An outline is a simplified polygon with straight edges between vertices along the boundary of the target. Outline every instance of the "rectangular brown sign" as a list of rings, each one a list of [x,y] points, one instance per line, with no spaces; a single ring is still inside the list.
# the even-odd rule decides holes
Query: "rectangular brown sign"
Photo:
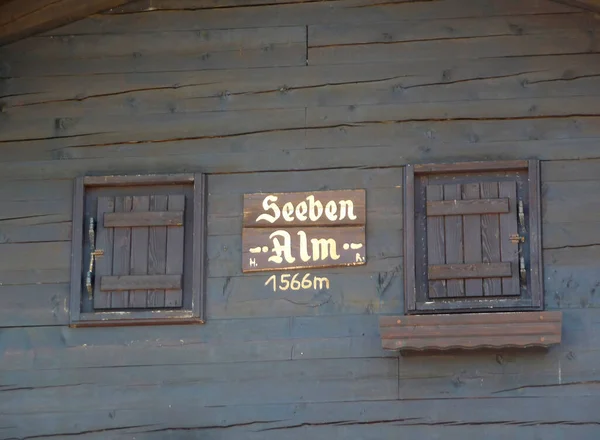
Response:
[[[355,190],[325,191],[282,193],[261,193],[244,195],[244,213],[243,222],[244,228],[310,226],[356,226],[365,225],[366,217],[365,189]]]
[[[264,271],[269,270],[359,265],[365,263],[366,257],[365,226],[345,226],[341,227],[311,227],[307,228],[295,227],[282,229],[272,228],[244,228],[243,233],[242,267],[244,272]]]

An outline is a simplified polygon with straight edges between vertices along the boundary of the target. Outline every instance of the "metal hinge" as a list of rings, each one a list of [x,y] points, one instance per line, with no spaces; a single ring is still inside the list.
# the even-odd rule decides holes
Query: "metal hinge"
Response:
[[[526,230],[525,218],[523,201],[519,199],[518,204],[518,214],[519,222],[524,231],[525,230]]]
[[[88,296],[91,301],[93,294],[94,270],[95,259],[105,254],[103,250],[97,250],[95,247],[95,221],[93,217],[90,217],[89,222],[88,229],[90,248],[90,261],[88,271],[86,277],[86,288],[88,292]]]
[[[510,242],[514,244],[522,243],[525,242],[525,237],[518,234],[511,234],[509,237]]]

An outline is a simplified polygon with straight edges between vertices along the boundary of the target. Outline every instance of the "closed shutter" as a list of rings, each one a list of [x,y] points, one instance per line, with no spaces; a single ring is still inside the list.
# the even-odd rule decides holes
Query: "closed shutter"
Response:
[[[184,253],[184,218],[185,200],[184,195],[99,196],[97,200],[97,216],[96,249],[104,254],[97,258],[93,298],[93,309],[177,308],[182,306],[183,261]]]
[[[442,298],[520,295],[517,215],[518,204],[515,180],[506,182],[497,182],[432,185],[426,185],[427,204],[426,202],[429,296],[433,298]]]
[[[539,197],[539,166],[537,161],[501,161],[496,162],[422,165],[407,166],[405,185],[405,301],[407,313],[512,310],[539,310],[542,306],[541,248]]]
[[[204,310],[205,260],[206,250],[205,175],[197,174],[110,176],[89,176],[77,178],[74,191],[71,272],[70,322],[71,326],[174,324],[203,322]]]

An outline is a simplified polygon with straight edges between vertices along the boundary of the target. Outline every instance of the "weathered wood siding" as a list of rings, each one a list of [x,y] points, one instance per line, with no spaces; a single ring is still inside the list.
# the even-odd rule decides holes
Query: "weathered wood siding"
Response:
[[[593,15],[551,1],[487,0],[391,1],[351,0],[304,2],[154,0],[141,2],[0,48],[0,359],[0,438],[272,439],[479,438],[493,439],[598,439],[600,427],[600,26]],[[542,158],[546,309],[564,311],[563,343],[546,353],[534,352],[399,357],[380,348],[376,314],[402,312],[402,172],[406,162]],[[68,304],[72,179],[77,175],[185,171],[209,172],[207,322],[204,326],[68,329]],[[275,292],[264,286],[266,274],[241,274],[242,194],[252,192],[366,188],[367,192],[367,265],[319,271],[332,280],[329,293]]]

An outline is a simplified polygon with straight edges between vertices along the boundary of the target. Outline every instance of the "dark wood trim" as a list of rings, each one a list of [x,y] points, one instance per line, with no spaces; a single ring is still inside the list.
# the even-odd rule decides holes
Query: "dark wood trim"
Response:
[[[465,215],[486,214],[505,213],[509,212],[509,198],[499,198],[495,199],[485,199],[463,200],[427,201],[427,216]]]
[[[134,175],[90,176],[83,177],[85,186],[117,186],[140,185],[153,185],[176,184],[188,184],[194,182],[194,174],[150,174],[146,175]]]
[[[73,207],[72,224],[71,251],[70,298],[70,320],[71,324],[79,321],[80,317],[80,303],[82,292],[82,274],[83,264],[82,260],[83,254],[83,234],[84,212],[84,184],[82,176],[75,179],[73,187]]]
[[[124,311],[104,312],[82,313],[79,321],[70,325],[73,327],[87,327],[110,326],[132,326],[155,325],[199,324],[204,323],[199,318],[194,316],[190,310],[185,311],[179,310],[175,311],[169,310],[155,310],[151,311]]]
[[[81,19],[93,14],[128,3],[132,0],[47,0],[34,2],[25,0],[10,1],[0,6],[0,16],[2,20],[0,24],[0,46],[40,33],[56,28]]]
[[[154,290],[169,289],[180,290],[182,287],[182,279],[181,275],[130,275],[126,276],[103,276],[100,281],[100,291],[117,291],[140,290]]]
[[[125,227],[139,227],[162,226],[182,226],[184,218],[184,211],[146,211],[144,212],[130,212],[106,213],[104,214],[103,223],[104,227],[110,227],[114,228]]]
[[[481,161],[467,162],[451,163],[429,164],[420,164],[414,165],[414,174],[425,173],[441,173],[464,172],[470,171],[477,172],[481,172],[497,170],[511,170],[526,169],[528,166],[528,160],[512,160],[510,161]]]
[[[194,174],[194,184],[193,229],[192,236],[193,246],[192,269],[192,289],[193,293],[192,300],[192,308],[193,316],[200,319],[202,323],[205,319],[205,290],[206,268],[206,186],[206,176],[200,173]]]
[[[378,319],[383,348],[389,350],[438,350],[461,349],[500,348],[516,347],[520,348],[533,347],[547,347],[561,342],[562,326],[562,312],[558,311],[545,312],[487,313],[473,314],[418,316],[383,316]]]
[[[510,263],[475,263],[473,264],[455,264],[433,265],[428,265],[428,280],[435,280],[460,279],[476,278],[499,277],[508,277],[512,276],[512,269]]]
[[[415,238],[414,239],[415,227],[415,204],[414,165],[407,165],[404,170],[404,208],[403,212],[404,224],[404,280],[405,302],[405,312],[416,310],[416,285]]]
[[[529,181],[529,210],[530,208],[529,220],[530,272],[531,281],[529,287],[532,293],[532,301],[533,305],[539,308],[543,308],[543,272],[542,249],[542,239],[541,234],[542,230],[541,221],[541,200],[540,187],[541,183],[540,174],[540,165],[539,160],[530,160],[528,173]]]

